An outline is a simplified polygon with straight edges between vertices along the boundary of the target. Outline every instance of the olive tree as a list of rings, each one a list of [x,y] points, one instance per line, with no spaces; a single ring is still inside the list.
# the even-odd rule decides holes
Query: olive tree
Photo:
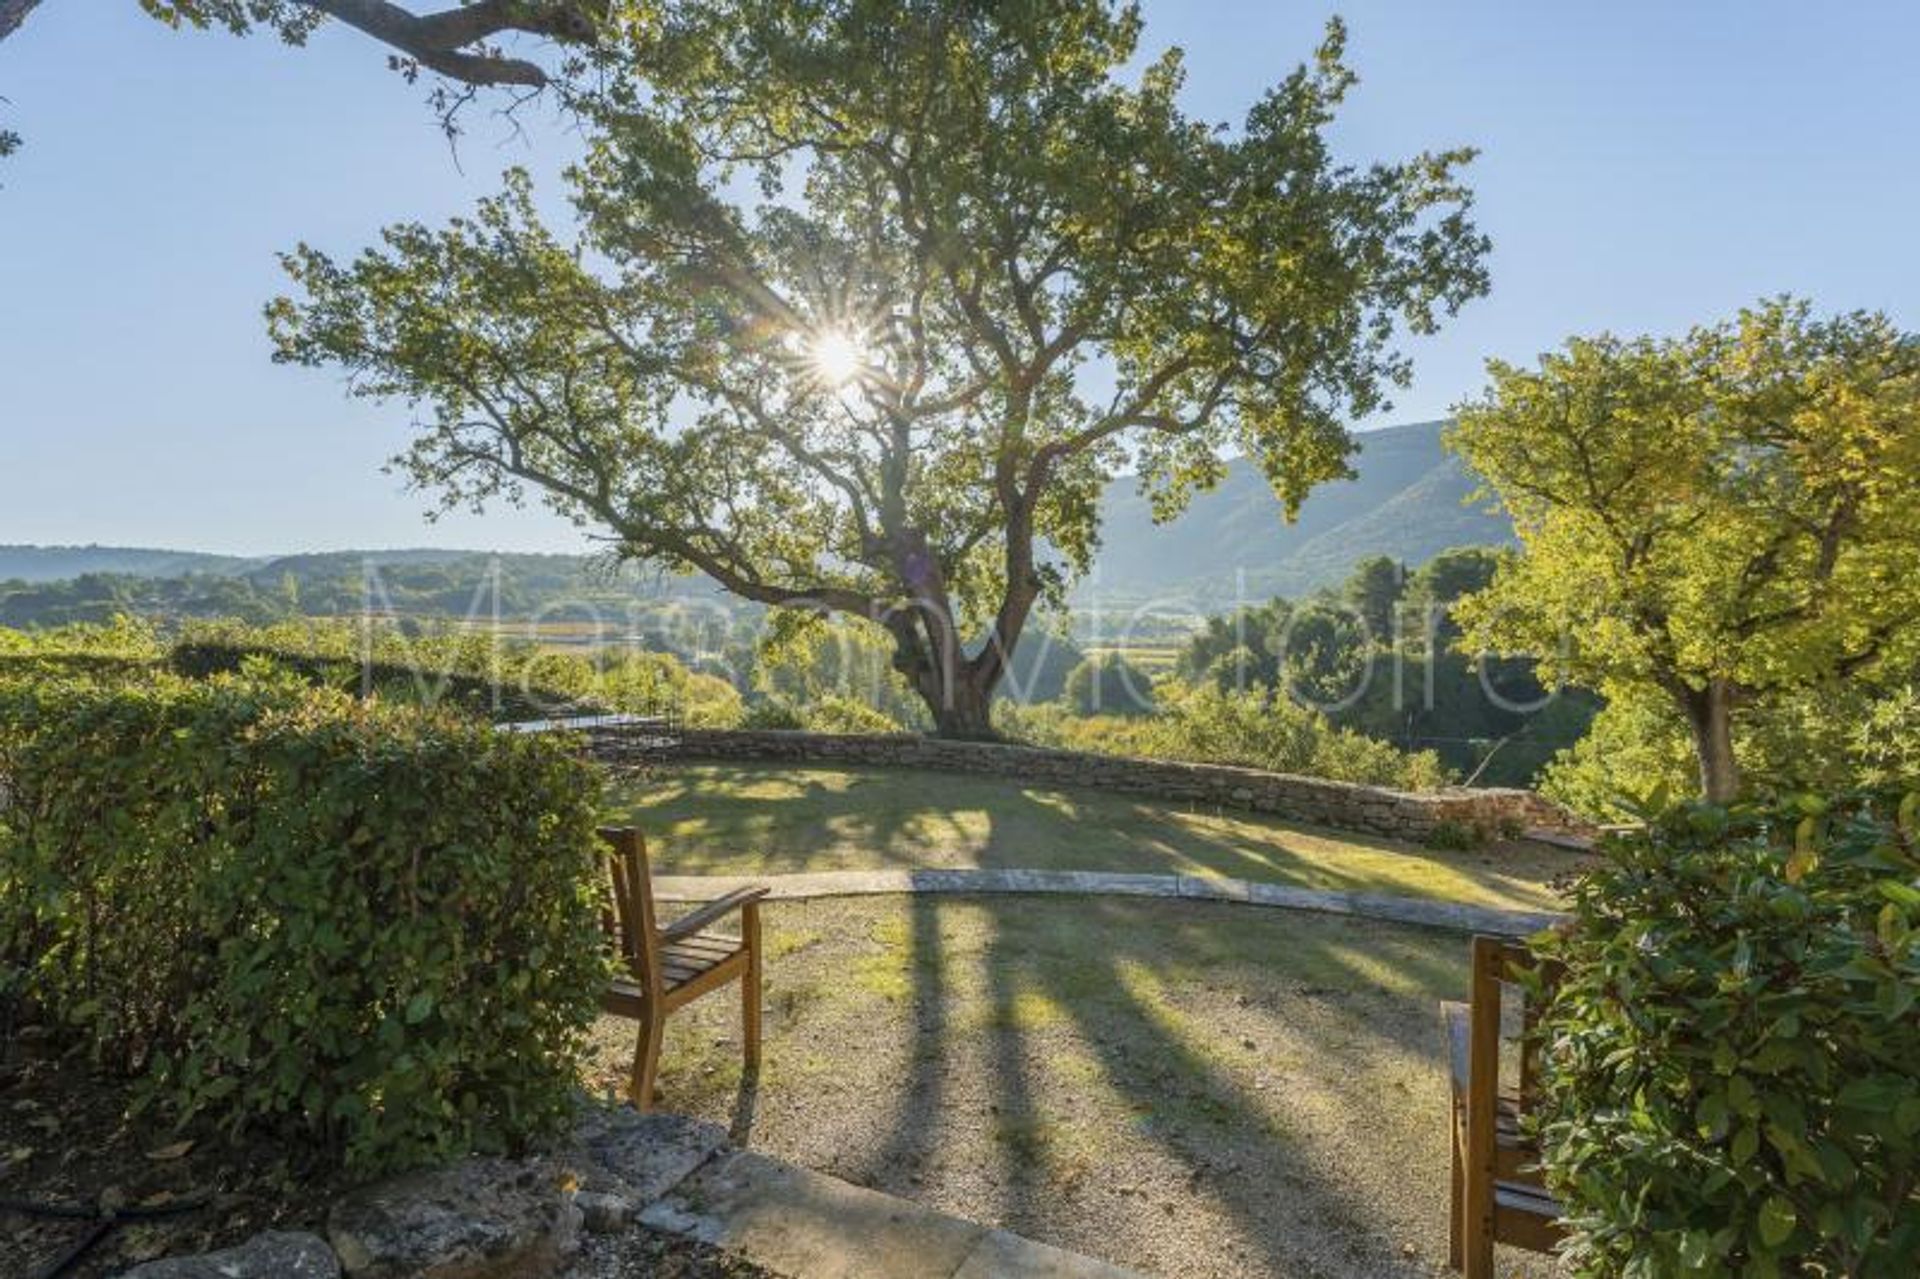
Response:
[[[390,228],[384,246],[342,263],[304,245],[285,260],[303,295],[270,305],[279,359],[347,369],[354,394],[405,399],[421,421],[404,470],[452,504],[535,493],[628,556],[705,574],[733,593],[799,617],[833,611],[877,623],[941,734],[991,736],[990,697],[1033,610],[1089,565],[1102,487],[1125,467],[1139,470],[1163,518],[1222,476],[1226,450],[1252,456],[1290,510],[1316,482],[1346,473],[1348,418],[1378,409],[1409,368],[1393,341],[1402,327],[1424,333],[1486,287],[1484,239],[1470,223],[1460,150],[1355,168],[1336,161],[1324,135],[1352,81],[1337,23],[1314,58],[1261,97],[1234,130],[1191,119],[1178,106],[1183,64],[1169,51],[1131,70],[1142,30],[1133,8],[1083,0],[1018,5],[737,0],[676,8],[603,55],[590,154],[571,176],[577,240],[543,225],[523,176],[467,220]]]

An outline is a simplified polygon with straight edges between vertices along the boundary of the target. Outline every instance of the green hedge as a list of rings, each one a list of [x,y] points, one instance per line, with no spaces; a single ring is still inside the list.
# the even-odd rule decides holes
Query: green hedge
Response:
[[[1909,1276],[1920,1253],[1920,856],[1914,844],[1916,799],[1884,795],[1743,811],[1694,806],[1669,814],[1645,834],[1613,842],[1611,861],[1577,888],[1574,926],[1539,945],[1567,965],[1567,978],[1544,1016],[1542,1152],[1554,1187],[1569,1206],[1576,1232],[1573,1254],[1583,1274],[1660,1276],[1685,1274]]]
[[[108,625],[74,625],[29,632],[0,627],[0,681],[16,680],[29,681],[55,680],[70,677],[99,682],[116,682],[144,679],[162,667],[163,649],[151,625],[123,617]]]
[[[553,738],[500,734],[467,717],[382,705],[280,681],[161,678],[113,689],[79,681],[0,684],[0,979],[10,1000],[86,1039],[100,1064],[135,1076],[139,1098],[178,1118],[212,1117],[234,1128],[263,1124],[321,1146],[350,1167],[371,1171],[516,1145],[558,1123],[568,1106],[577,1052],[605,977],[593,864],[597,776]]]
[[[500,720],[537,719],[576,713],[673,713],[696,726],[723,727],[739,720],[740,695],[722,680],[691,672],[668,654],[612,651],[566,653],[476,630],[414,634],[397,625],[379,624],[369,630],[356,623],[313,619],[262,627],[227,621],[197,622],[184,626],[166,656],[174,672],[194,679],[240,671],[263,661],[315,684],[359,695],[370,691],[389,701],[451,706]]]

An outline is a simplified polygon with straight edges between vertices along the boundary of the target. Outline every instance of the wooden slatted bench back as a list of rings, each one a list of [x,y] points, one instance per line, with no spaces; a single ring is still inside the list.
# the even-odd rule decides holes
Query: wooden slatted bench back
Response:
[[[1538,1165],[1538,1150],[1524,1131],[1538,1094],[1538,1050],[1535,1031],[1543,999],[1522,997],[1517,1067],[1510,1085],[1502,1082],[1503,1027],[1508,1019],[1507,993],[1533,986],[1545,994],[1559,975],[1514,939],[1480,936],[1472,942],[1470,1004],[1443,1004],[1451,1088],[1453,1150],[1451,1262],[1471,1279],[1491,1277],[1493,1247],[1496,1241],[1548,1252],[1562,1236],[1559,1205],[1545,1188]]]

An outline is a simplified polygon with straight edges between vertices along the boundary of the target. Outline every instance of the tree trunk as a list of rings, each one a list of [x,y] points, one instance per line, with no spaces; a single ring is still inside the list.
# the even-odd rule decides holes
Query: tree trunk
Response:
[[[992,689],[962,675],[943,705],[930,705],[934,718],[936,735],[944,738],[966,740],[993,740],[998,737],[991,724]]]
[[[1735,689],[1725,679],[1711,679],[1703,689],[1687,689],[1680,702],[1688,721],[1699,765],[1702,797],[1711,803],[1726,804],[1737,798],[1741,785],[1739,769],[1733,753],[1732,732],[1732,713]]]
[[[888,625],[895,638],[894,668],[905,676],[928,709],[937,737],[967,740],[991,740],[997,738],[991,723],[991,701],[1005,668],[1004,663],[970,659],[955,648],[935,649],[913,622],[895,616]]]

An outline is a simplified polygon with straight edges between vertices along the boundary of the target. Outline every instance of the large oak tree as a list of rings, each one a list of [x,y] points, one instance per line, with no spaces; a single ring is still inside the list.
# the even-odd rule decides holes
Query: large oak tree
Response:
[[[1485,397],[1463,407],[1448,438],[1514,519],[1524,550],[1498,570],[1489,588],[1457,605],[1470,643],[1538,657],[1564,678],[1617,693],[1658,691],[1683,717],[1692,734],[1704,796],[1724,803],[1743,783],[1734,752],[1735,717],[1778,698],[1856,677],[1920,637],[1920,337],[1899,331],[1883,314],[1852,314],[1816,320],[1805,303],[1782,298],[1675,339],[1583,338],[1525,370],[1494,361]]]
[[[990,735],[989,700],[1033,608],[1089,564],[1101,487],[1124,467],[1138,467],[1164,517],[1221,476],[1226,451],[1251,455],[1290,508],[1317,482],[1345,473],[1349,418],[1375,410],[1409,369],[1392,344],[1401,326],[1423,333],[1485,287],[1484,240],[1468,221],[1462,150],[1355,168],[1337,162],[1324,135],[1352,81],[1336,23],[1319,51],[1227,130],[1185,116],[1177,51],[1134,65],[1141,25],[1133,8],[1081,0],[1023,3],[738,0],[677,8],[603,57],[591,155],[572,176],[578,243],[542,226],[523,177],[467,221],[390,229],[384,247],[342,264],[304,245],[286,261],[304,296],[269,308],[281,359],[349,370],[353,392],[415,404],[420,431],[403,464],[414,479],[456,504],[533,491],[629,556],[705,573],[735,594],[799,615],[831,611],[868,619],[890,634],[895,660],[945,735]]]

